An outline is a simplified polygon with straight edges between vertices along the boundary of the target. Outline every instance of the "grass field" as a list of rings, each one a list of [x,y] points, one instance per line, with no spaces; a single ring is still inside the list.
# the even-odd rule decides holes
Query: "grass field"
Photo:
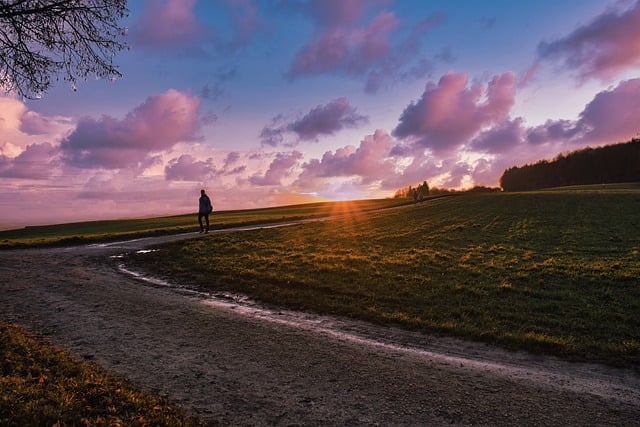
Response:
[[[73,245],[116,240],[129,238],[167,234],[175,234],[198,230],[197,214],[190,214],[155,218],[99,221],[28,227],[12,230],[0,231],[0,249],[40,246]],[[316,203],[258,209],[214,212],[210,217],[212,230],[233,227],[323,217],[331,215],[347,202],[322,202]],[[349,202],[350,209],[366,211],[396,206],[409,203],[405,200],[395,199],[381,199]]]
[[[167,245],[152,253],[131,255],[129,262],[149,271],[195,287],[240,292],[267,303],[323,313],[344,315],[431,333],[442,333],[576,360],[639,368],[640,362],[640,184],[557,189],[531,193],[467,195],[437,199],[400,209],[374,210],[399,205],[397,200],[326,203],[247,211],[217,212],[212,216],[212,228],[333,216],[333,219],[280,228],[218,234]],[[163,399],[144,392],[30,335],[23,328],[0,321],[0,425],[121,425],[188,425],[199,424]],[[22,229],[0,233],[0,243],[4,248],[79,243],[196,230],[194,215],[153,219],[84,223]]]
[[[640,189],[638,184],[564,189],[527,193],[467,195],[438,199],[414,206],[365,214],[345,202],[335,208],[342,216],[332,220],[249,232],[220,234],[163,246],[159,251],[131,256],[130,263],[178,282],[200,288],[241,292],[263,302],[323,313],[337,314],[429,332],[442,333],[498,344],[505,347],[557,355],[568,359],[638,367],[640,360]]]

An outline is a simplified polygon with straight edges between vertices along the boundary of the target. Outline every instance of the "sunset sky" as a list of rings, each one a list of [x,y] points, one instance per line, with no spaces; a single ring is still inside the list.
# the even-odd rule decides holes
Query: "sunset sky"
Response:
[[[150,0],[129,2],[127,42],[131,48],[114,57],[123,77],[115,81],[91,80],[79,83],[75,91],[62,80],[41,99],[29,100],[0,92],[0,228],[95,219],[155,216],[195,212],[200,188],[208,190],[216,210],[251,208],[315,201],[391,197],[396,189],[427,180],[431,187],[468,188],[475,185],[498,186],[503,170],[573,150],[627,141],[640,133],[640,0],[482,0]]]

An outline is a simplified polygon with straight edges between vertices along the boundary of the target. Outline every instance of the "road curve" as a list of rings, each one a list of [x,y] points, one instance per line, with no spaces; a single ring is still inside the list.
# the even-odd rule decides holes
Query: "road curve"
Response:
[[[161,282],[145,280],[129,274],[117,256],[124,251],[140,250],[165,241],[199,236],[193,233],[71,248],[0,251],[0,311],[2,318],[25,326],[85,359],[92,361],[146,389],[165,395],[199,417],[229,425],[521,425],[638,426],[640,418],[640,374],[636,371],[614,369],[597,365],[566,363],[553,358],[504,351],[479,344],[373,326],[365,323],[265,308],[246,302],[203,294]]]

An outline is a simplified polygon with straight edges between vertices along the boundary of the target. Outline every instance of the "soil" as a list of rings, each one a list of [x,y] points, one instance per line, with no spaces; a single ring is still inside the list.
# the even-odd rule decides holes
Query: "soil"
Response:
[[[164,395],[202,419],[225,425],[353,425],[519,425],[640,426],[640,373],[636,370],[618,369],[592,364],[570,363],[553,358],[503,350],[482,344],[411,332],[349,320],[263,307],[238,296],[206,294],[131,273],[117,255],[174,239],[202,237],[195,232],[183,235],[68,248],[0,251],[0,317],[21,324],[88,361],[92,361],[143,388]]]

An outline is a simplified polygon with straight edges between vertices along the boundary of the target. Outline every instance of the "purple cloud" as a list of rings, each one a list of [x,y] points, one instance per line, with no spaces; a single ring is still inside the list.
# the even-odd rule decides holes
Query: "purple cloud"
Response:
[[[14,158],[10,158],[0,154],[0,177],[9,178],[32,179],[40,180],[41,179],[46,179],[50,177],[52,168],[57,165],[57,157],[58,151],[49,143],[45,143],[39,144],[34,144],[28,145],[24,151]]]
[[[71,165],[82,168],[92,168],[97,167],[111,169],[138,167],[146,162],[149,155],[154,152],[159,152],[170,148],[179,142],[197,140],[201,122],[197,113],[200,102],[198,98],[171,89],[161,95],[153,95],[121,120],[106,116],[97,119],[86,117],[80,120],[75,130],[61,142],[61,147],[64,161]]]
[[[521,117],[513,120],[506,120],[482,132],[470,143],[470,147],[475,150],[482,152],[495,153],[500,153],[522,144],[525,138],[526,129],[524,127],[524,121]]]
[[[320,135],[330,135],[344,128],[351,128],[356,127],[368,121],[367,117],[357,114],[356,109],[350,106],[345,98],[339,98],[323,106],[320,104],[299,120],[289,125],[290,130],[296,133],[301,140],[314,140]]]
[[[563,67],[577,72],[579,77],[584,80],[592,77],[607,80],[624,71],[640,65],[640,10],[640,1],[636,1],[630,8],[621,11],[610,8],[587,25],[581,26],[565,37],[551,42],[543,42],[538,47],[538,55],[540,59],[560,62]]]
[[[205,161],[196,161],[191,155],[183,155],[176,159],[172,159],[165,168],[165,177],[167,180],[178,181],[194,181],[201,182],[215,175],[216,175],[216,169],[212,163],[212,159],[208,159]]]
[[[202,40],[206,30],[199,24],[193,10],[196,0],[150,0],[146,3],[143,15],[134,27],[131,36],[134,43],[139,46],[154,49],[163,49],[191,44]]]
[[[43,135],[49,133],[52,127],[57,126],[56,119],[44,116],[32,111],[27,111],[22,116],[20,120],[20,125],[19,129],[26,134],[31,135]]]
[[[396,164],[389,157],[390,151],[396,143],[394,139],[383,130],[378,130],[372,135],[365,136],[358,147],[348,146],[338,149],[334,152],[326,152],[320,160],[314,159],[303,164],[301,173],[298,178],[296,184],[306,188],[311,188],[314,182],[319,178],[343,177],[358,176],[363,184],[374,182],[384,178],[393,173]]]
[[[387,54],[389,50],[388,36],[400,23],[393,13],[382,11],[372,18],[366,26],[359,26],[360,18],[371,5],[363,1],[332,1],[312,1],[309,6],[309,14],[316,22],[316,33],[310,42],[297,53],[289,72],[290,77],[294,78],[301,75],[316,74],[340,69],[352,73],[360,74],[372,64]]]
[[[400,116],[400,122],[391,134],[397,137],[417,140],[423,145],[435,151],[445,151],[457,147],[471,138],[485,127],[494,125],[506,119],[514,102],[516,86],[516,74],[508,72],[494,77],[488,85],[473,83],[469,88],[467,74],[451,73],[442,77],[437,85],[433,83],[427,84],[421,99],[408,105]]]
[[[332,135],[345,128],[354,128],[368,122],[368,118],[357,113],[356,108],[351,106],[345,98],[339,98],[325,105],[319,105],[301,118],[290,123],[283,123],[285,118],[281,115],[276,116],[269,125],[264,127],[260,135],[262,143],[266,145],[276,146],[283,143],[286,133],[290,132],[294,133],[299,141],[312,141],[317,140],[320,135]]]
[[[598,93],[585,107],[576,121],[564,120],[548,121],[544,124],[528,130],[527,135],[527,142],[534,144],[538,144],[555,141],[566,142],[576,145],[601,144],[626,141],[637,135],[640,130],[640,79],[632,79],[620,82],[616,87]]]
[[[221,35],[223,29],[210,27],[201,23],[194,10],[196,0],[150,0],[145,6],[143,14],[131,31],[131,37],[134,44],[140,47],[157,51],[175,50],[180,48],[179,53],[194,52],[201,56],[208,56],[200,45],[208,44],[223,53],[234,52],[250,43],[257,32],[265,27],[258,15],[258,9],[252,0],[225,0],[221,2],[222,13],[227,12],[229,27],[226,31],[230,33],[226,37]]]
[[[423,58],[417,58],[420,46],[420,38],[433,26],[443,21],[443,14],[437,13],[415,25],[408,36],[396,44],[392,44],[390,40],[395,33],[403,30],[401,23],[395,14],[384,10],[379,12],[363,24],[364,18],[371,8],[385,3],[383,2],[343,1],[311,1],[306,12],[316,23],[316,30],[312,38],[297,52],[288,73],[290,79],[308,75],[337,72],[356,77],[365,77],[365,90],[371,93],[377,91],[387,80],[402,79],[414,76],[419,73],[421,78],[426,71],[431,69],[431,64]]]
[[[281,180],[290,175],[292,169],[302,157],[302,153],[296,151],[289,153],[278,153],[275,158],[271,163],[268,169],[264,175],[255,174],[249,178],[249,182],[254,185],[262,186],[281,185]]]

